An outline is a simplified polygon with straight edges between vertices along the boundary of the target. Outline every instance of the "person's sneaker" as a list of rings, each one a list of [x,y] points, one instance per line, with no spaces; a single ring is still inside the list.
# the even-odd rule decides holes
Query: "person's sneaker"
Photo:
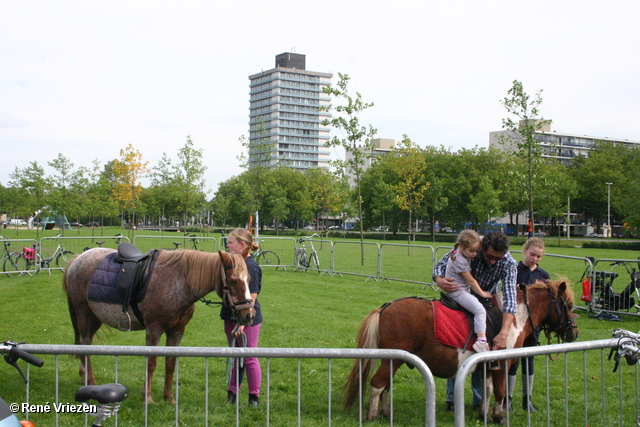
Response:
[[[249,406],[258,406],[259,404],[259,398],[258,396],[253,394],[249,394],[249,400],[248,402]]]
[[[472,347],[474,351],[478,352],[483,352],[490,351],[490,348],[487,342],[485,341],[476,340]]]
[[[446,412],[454,413],[454,402],[448,401],[446,403]]]
[[[229,391],[228,390],[227,403],[233,404],[233,402],[234,404],[236,400],[236,396],[233,392]]]

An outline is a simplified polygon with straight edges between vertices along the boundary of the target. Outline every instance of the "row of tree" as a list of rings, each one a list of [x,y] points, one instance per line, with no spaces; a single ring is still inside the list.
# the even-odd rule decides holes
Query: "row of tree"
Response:
[[[605,142],[596,143],[588,158],[576,157],[569,168],[542,156],[532,135],[544,121],[539,115],[540,91],[531,100],[517,80],[502,103],[517,120],[503,119],[503,127],[516,136],[513,153],[479,147],[452,151],[440,146],[420,147],[405,134],[392,153],[379,159],[367,170],[363,167],[375,128],[360,125],[358,115],[374,104],[363,102],[359,92],[353,98],[348,91],[349,76],[341,74],[337,87],[327,87],[324,92],[343,105],[325,107],[333,116],[323,123],[340,131],[344,139],[334,137],[327,145],[342,146],[350,155],[345,160],[333,163],[334,171],[319,168],[302,171],[286,167],[251,167],[244,154],[238,157],[245,167],[244,172],[221,183],[211,200],[206,193],[201,149],[196,149],[190,137],[178,153],[176,163],[165,153],[157,165],[150,167],[132,145],[121,151],[120,157],[101,166],[96,159],[92,168],[76,167],[62,154],[48,163],[56,172],[46,177],[43,167],[34,162],[24,169],[16,168],[7,186],[0,185],[0,209],[14,217],[25,218],[42,207],[81,221],[91,221],[165,224],[206,223],[219,226],[245,226],[250,215],[259,210],[262,224],[297,227],[311,221],[356,219],[361,231],[375,225],[387,225],[393,230],[411,230],[417,219],[434,233],[436,221],[458,229],[468,222],[478,224],[508,216],[517,224],[518,214],[527,212],[530,218],[550,218],[558,224],[565,222],[568,209],[577,214],[572,221],[606,223],[609,209],[613,223],[626,223],[633,230],[640,229],[640,152]],[[143,176],[151,179],[146,189],[140,183]],[[249,150],[249,143],[242,137],[240,142]],[[347,177],[356,182],[353,189]]]
[[[159,163],[151,168],[139,152],[131,144],[120,152],[120,158],[111,160],[102,165],[95,159],[92,168],[82,166],[76,168],[72,162],[62,154],[47,164],[55,171],[50,175],[46,174],[43,166],[34,161],[24,168],[16,168],[10,175],[7,187],[0,184],[0,210],[12,217],[27,218],[42,208],[43,216],[54,213],[65,216],[71,221],[77,220],[81,222],[97,221],[104,224],[137,224],[144,221],[171,224],[175,221],[191,219],[203,215],[208,205],[206,196],[204,174],[206,170],[202,160],[202,149],[196,149],[189,135],[185,144],[177,153],[178,160],[175,164],[165,152]],[[146,188],[141,185],[142,178],[150,178],[151,184]]]
[[[411,230],[417,219],[432,226],[436,221],[458,229],[469,222],[477,225],[508,216],[515,225],[519,213],[528,212],[530,204],[528,161],[516,155],[493,149],[477,148],[453,151],[440,147],[420,148],[406,136],[396,146],[395,152],[379,159],[361,175],[361,189],[364,229],[379,225],[387,225],[393,230]],[[609,198],[607,182],[611,183],[611,220],[616,223],[626,222],[636,230],[640,225],[640,207],[637,195],[640,190],[640,151],[623,148],[607,142],[596,143],[588,158],[577,157],[569,168],[557,162],[540,159],[534,160],[531,186],[537,219],[549,219],[557,224],[565,223],[569,200],[571,211],[577,214],[572,221],[606,224],[608,218]],[[218,223],[241,227],[254,212],[259,211],[262,223],[294,225],[325,218],[358,218],[357,190],[348,186],[347,179],[323,169],[311,169],[303,172],[284,167],[269,169],[254,168],[222,182],[212,201],[212,208]]]

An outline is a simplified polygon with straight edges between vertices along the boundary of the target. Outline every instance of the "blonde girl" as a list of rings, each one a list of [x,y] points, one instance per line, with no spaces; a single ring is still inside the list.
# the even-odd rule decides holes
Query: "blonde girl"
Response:
[[[477,339],[472,348],[477,352],[489,351],[490,350],[486,337],[486,312],[483,305],[479,301],[471,292],[472,291],[480,297],[491,298],[491,294],[483,290],[471,274],[471,260],[477,256],[481,248],[481,240],[478,234],[473,230],[464,230],[460,234],[447,263],[445,277],[453,279],[459,286],[458,290],[448,293],[448,296],[455,300],[459,304],[473,314],[474,318],[474,331],[477,335]]]

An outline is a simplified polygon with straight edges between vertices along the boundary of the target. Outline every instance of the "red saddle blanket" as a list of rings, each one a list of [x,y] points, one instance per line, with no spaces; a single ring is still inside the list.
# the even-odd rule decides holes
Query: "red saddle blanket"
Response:
[[[458,310],[453,310],[445,306],[439,301],[432,301],[434,316],[434,325],[435,337],[440,343],[457,348],[463,348],[471,332],[471,326],[466,314],[462,311]],[[469,350],[476,340],[474,333],[468,345]]]

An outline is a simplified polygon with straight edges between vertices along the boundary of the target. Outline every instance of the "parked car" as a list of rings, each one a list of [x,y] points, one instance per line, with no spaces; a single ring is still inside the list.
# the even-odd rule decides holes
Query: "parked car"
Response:
[[[85,224],[85,227],[100,227],[100,223],[95,221],[91,222],[89,222]]]
[[[27,222],[22,219],[21,219],[14,218],[9,221],[9,225],[14,226],[26,226],[27,224]]]
[[[340,226],[336,225],[332,225],[334,226],[329,226],[328,229],[331,230],[336,230],[340,229]]]
[[[70,225],[72,227],[78,227],[76,228],[84,227],[84,225],[80,223],[76,222],[71,222]]]

